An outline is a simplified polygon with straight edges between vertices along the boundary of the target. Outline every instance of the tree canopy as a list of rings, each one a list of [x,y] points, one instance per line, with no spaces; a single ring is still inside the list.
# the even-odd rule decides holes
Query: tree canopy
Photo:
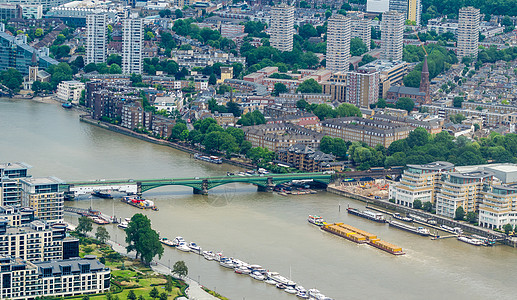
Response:
[[[131,219],[126,230],[126,242],[128,245],[126,249],[128,253],[134,250],[136,253],[136,258],[140,257],[140,258],[144,264],[149,265],[153,258],[157,255],[161,258],[164,250],[159,238],[158,233],[151,228],[151,222],[147,216],[139,213],[134,215]]]

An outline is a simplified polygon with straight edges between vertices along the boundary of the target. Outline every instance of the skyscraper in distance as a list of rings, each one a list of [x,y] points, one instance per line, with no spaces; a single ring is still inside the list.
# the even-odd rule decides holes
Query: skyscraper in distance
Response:
[[[459,10],[459,21],[457,35],[458,40],[457,45],[457,51],[458,59],[461,61],[462,58],[466,56],[470,56],[475,59],[478,55],[479,37],[480,15],[480,10],[473,7],[464,7]]]
[[[328,20],[327,39],[327,46],[326,65],[327,69],[337,72],[339,71],[345,72],[349,71],[350,50],[351,26],[350,18],[340,14],[335,14]]]
[[[86,33],[87,37],[86,42],[86,64],[95,63],[102,63],[106,62],[107,36],[107,14],[91,14],[86,16]]]
[[[280,4],[280,5],[272,7],[271,11],[270,28],[270,45],[275,48],[281,51],[292,51],[293,45],[294,23],[294,7],[284,4]]]
[[[417,25],[420,24],[421,18],[421,13],[422,9],[421,0],[409,0],[408,5],[408,10],[407,19],[413,21],[415,21]]]
[[[383,13],[382,17],[381,30],[381,59],[391,60],[393,61],[402,60],[403,54],[403,36],[404,22],[405,18],[402,14],[396,11],[391,11]]]
[[[138,18],[129,18],[123,20],[123,25],[122,66],[122,72],[125,74],[142,74],[142,52],[143,30],[143,24],[142,19]]]

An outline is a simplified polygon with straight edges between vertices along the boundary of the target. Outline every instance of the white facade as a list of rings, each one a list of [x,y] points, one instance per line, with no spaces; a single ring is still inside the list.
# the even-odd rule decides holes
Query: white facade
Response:
[[[26,4],[28,5],[21,5],[22,11],[22,17],[25,19],[41,19],[43,15],[43,6],[41,5],[32,5]]]
[[[366,46],[369,52],[371,44],[371,24],[370,20],[364,17],[364,14],[359,14],[348,14],[351,18],[351,38],[360,38]]]
[[[292,51],[293,45],[294,23],[294,7],[283,4],[277,5],[279,6],[272,7],[271,11],[270,30],[271,37],[270,38],[270,45],[275,48],[281,51]]]
[[[480,10],[473,7],[464,7],[459,10],[459,21],[457,35],[458,40],[457,45],[458,50],[457,51],[458,59],[461,61],[462,58],[466,56],[470,56],[476,59],[478,54],[479,38],[480,16]]]
[[[86,34],[87,38],[86,45],[86,64],[95,63],[102,63],[106,62],[107,36],[107,15],[102,13],[103,14],[93,14],[87,15],[86,20]]]
[[[403,59],[403,40],[404,18],[403,14],[399,13],[395,11],[390,11],[382,14],[381,33],[381,59],[398,61]]]
[[[517,188],[500,185],[485,185],[482,192],[483,196],[482,202],[479,206],[479,224],[480,226],[492,229],[502,229],[504,225],[509,224],[515,227],[517,224]]]
[[[70,101],[75,104],[78,104],[81,97],[82,91],[85,90],[85,84],[81,82],[77,81],[64,81],[60,83],[59,83],[57,87],[57,96],[60,100],[65,101]]]
[[[64,192],[59,191],[59,185],[64,182],[54,177],[49,177],[39,178],[32,177],[20,179],[22,187],[22,206],[31,207],[35,210],[35,215],[36,217],[49,223],[63,223],[64,205]]]
[[[70,2],[70,0],[0,0],[0,3],[18,4],[23,5],[42,5],[43,9],[43,10],[47,10],[53,7],[56,7],[63,4]]]
[[[327,41],[326,68],[334,72],[347,72],[349,69],[350,51],[351,23],[349,18],[340,14],[335,14],[328,20]]]
[[[389,7],[390,1],[388,0],[367,0],[367,7],[366,12],[383,13],[389,11],[390,8]]]
[[[142,66],[143,30],[143,26],[142,19],[136,18],[123,19],[123,35],[122,58],[123,56],[122,65],[122,70],[123,74],[142,74]]]

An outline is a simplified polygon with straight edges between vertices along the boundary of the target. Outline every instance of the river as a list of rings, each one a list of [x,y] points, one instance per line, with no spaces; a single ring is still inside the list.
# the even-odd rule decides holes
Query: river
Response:
[[[364,207],[363,203],[323,192],[314,195],[286,196],[256,191],[256,187],[244,184],[230,184],[211,190],[208,196],[192,195],[192,189],[185,187],[164,187],[144,193],[145,198],[154,200],[160,211],[142,211],[115,200],[92,199],[93,207],[111,215],[114,211],[118,217],[130,217],[135,213],[144,213],[151,218],[153,227],[163,236],[170,238],[181,235],[188,241],[195,241],[204,249],[216,250],[250,263],[259,264],[272,271],[277,271],[307,288],[318,288],[321,292],[335,299],[392,298],[415,299],[445,297],[449,299],[514,299],[517,291],[513,266],[517,265],[517,250],[506,246],[476,247],[451,239],[434,241],[354,216],[347,215],[345,206]],[[34,167],[29,172],[35,176],[55,176],[64,180],[80,180],[95,179],[200,177],[214,175],[225,175],[227,171],[239,171],[237,167],[226,165],[215,165],[195,160],[189,155],[170,148],[145,142],[80,122],[78,112],[63,109],[55,103],[40,103],[29,100],[0,99],[0,162],[26,162]],[[183,259],[189,268],[189,276],[204,285],[232,299],[295,299],[296,297],[246,276],[236,274],[198,255],[185,253],[166,247],[160,262],[167,265]],[[401,246],[407,254],[403,256],[394,256],[367,245],[359,245],[322,231],[306,222],[308,214],[318,214],[330,221],[340,221],[378,235],[382,239]],[[123,243],[125,233],[113,225],[107,227],[113,240]],[[83,196],[67,205],[86,208],[90,206],[89,198]],[[76,222],[77,217],[66,215],[67,221]]]

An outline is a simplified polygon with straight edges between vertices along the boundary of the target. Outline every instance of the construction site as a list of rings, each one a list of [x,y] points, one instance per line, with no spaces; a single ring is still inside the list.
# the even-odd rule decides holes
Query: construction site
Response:
[[[367,181],[341,182],[332,187],[336,189],[352,194],[364,197],[375,199],[387,199],[389,194],[389,187],[390,181],[386,179],[375,179],[377,180]]]

